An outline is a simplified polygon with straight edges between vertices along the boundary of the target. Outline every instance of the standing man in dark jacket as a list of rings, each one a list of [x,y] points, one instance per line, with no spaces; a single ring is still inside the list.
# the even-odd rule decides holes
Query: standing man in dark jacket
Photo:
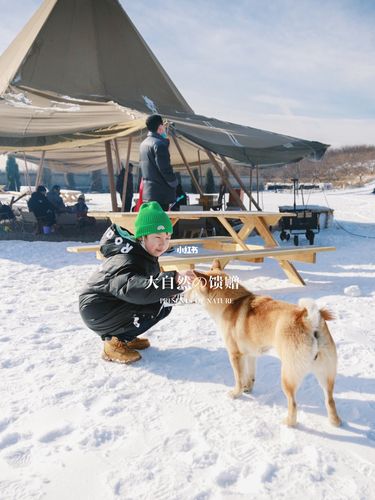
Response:
[[[176,201],[176,189],[178,182],[172,168],[170,163],[169,146],[169,141],[166,135],[161,115],[153,114],[146,119],[146,126],[149,131],[145,140],[141,143],[140,150],[140,164],[143,180],[143,202],[157,201],[164,210],[168,210],[170,205]]]
[[[86,325],[104,340],[103,360],[124,363],[131,363],[140,359],[139,351],[150,346],[148,339],[138,337],[171,313],[171,307],[165,307],[165,300],[176,296],[182,292],[181,285],[185,282],[190,284],[194,276],[191,270],[179,273],[175,271],[161,272],[157,258],[168,249],[173,224],[157,202],[150,202],[142,205],[135,222],[135,237],[119,226],[114,224],[107,230],[100,242],[100,251],[105,258],[102,265],[89,279],[79,298],[79,307],[81,316]]]

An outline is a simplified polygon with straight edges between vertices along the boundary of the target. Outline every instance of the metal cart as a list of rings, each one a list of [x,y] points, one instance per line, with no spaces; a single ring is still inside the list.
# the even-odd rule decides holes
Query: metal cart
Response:
[[[296,217],[283,217],[280,221],[280,240],[289,240],[292,234],[294,243],[297,247],[299,244],[299,236],[304,234],[311,245],[315,244],[314,243],[315,234],[320,231],[319,220],[319,213],[309,209],[301,207],[282,206],[278,208],[280,212],[292,212],[296,213]]]
[[[297,215],[294,217],[283,217],[280,221],[280,239],[288,241],[293,234],[294,245],[299,246],[299,235],[304,234],[311,245],[314,243],[315,234],[320,231],[319,220],[320,213],[318,211],[303,205],[296,206],[296,192],[298,188],[298,179],[292,179],[293,185],[294,202],[292,206],[279,206],[279,212],[293,212]]]

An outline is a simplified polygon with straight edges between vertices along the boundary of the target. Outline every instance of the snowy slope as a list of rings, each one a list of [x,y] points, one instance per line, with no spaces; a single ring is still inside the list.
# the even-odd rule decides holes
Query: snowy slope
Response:
[[[234,401],[226,396],[234,381],[225,349],[213,323],[199,305],[178,306],[167,319],[148,332],[152,347],[143,353],[143,359],[132,367],[107,363],[100,359],[101,341],[82,324],[78,311],[76,294],[98,264],[93,254],[67,254],[66,243],[0,241],[0,277],[1,283],[0,330],[0,499],[160,499],[361,499],[375,498],[375,333],[374,328],[375,272],[375,195],[371,195],[372,186],[357,190],[310,194],[309,203],[333,206],[339,224],[317,234],[316,244],[337,246],[337,251],[318,255],[317,265],[296,264],[309,286],[302,288],[290,284],[274,261],[261,264],[234,263],[227,269],[253,291],[293,302],[302,297],[311,297],[334,312],[337,318],[329,325],[338,347],[339,366],[335,393],[338,412],[345,422],[342,428],[331,428],[326,417],[323,395],[314,377],[306,378],[298,394],[299,426],[290,430],[280,423],[286,412],[286,402],[280,387],[280,362],[272,353],[259,359],[254,393]],[[262,201],[267,211],[292,201],[290,194],[265,193]],[[97,197],[92,206],[104,205],[103,198]],[[365,239],[343,230],[370,237]]]

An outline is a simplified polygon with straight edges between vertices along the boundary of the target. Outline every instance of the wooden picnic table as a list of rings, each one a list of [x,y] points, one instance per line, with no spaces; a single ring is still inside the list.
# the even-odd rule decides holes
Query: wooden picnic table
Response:
[[[258,252],[259,262],[262,258],[262,254],[276,258],[284,272],[291,281],[297,284],[304,285],[304,281],[292,263],[287,259],[288,255],[293,260],[315,262],[315,256],[318,251],[334,250],[334,247],[315,247],[300,249],[296,247],[291,251],[285,252],[285,248],[281,247],[272,235],[270,228],[278,223],[283,216],[294,217],[295,213],[288,213],[257,211],[189,211],[167,212],[174,226],[180,220],[194,220],[204,218],[216,218],[224,227],[231,237],[212,237],[202,238],[204,248],[222,252],[220,254],[222,264],[226,265],[238,251],[238,257],[243,256],[245,260],[250,260],[249,250],[253,252],[256,260],[255,252]],[[134,223],[138,213],[132,212],[89,212],[96,218],[105,217],[134,234]],[[174,259],[176,264],[189,261],[192,265],[208,258],[207,254],[184,257],[179,256]],[[255,228],[263,242],[263,245],[252,245],[246,243],[247,238]],[[230,223],[231,218],[242,221],[242,226],[237,232]],[[172,256],[165,256],[166,260],[171,261]],[[275,256],[279,253],[279,257]]]
[[[210,211],[185,211],[167,212],[174,226],[180,220],[195,220],[203,218],[215,218],[221,222],[232,238],[234,243],[239,244],[245,251],[247,248],[245,241],[253,229],[257,229],[258,233],[265,239],[265,236],[273,238],[269,227],[277,224],[280,219],[285,216],[296,216],[292,213],[268,212],[242,211]],[[137,212],[94,212],[89,213],[96,218],[108,218],[113,222],[128,230],[134,234],[134,223],[137,216]],[[233,228],[229,221],[231,219],[238,219],[243,223],[243,227],[237,232]]]

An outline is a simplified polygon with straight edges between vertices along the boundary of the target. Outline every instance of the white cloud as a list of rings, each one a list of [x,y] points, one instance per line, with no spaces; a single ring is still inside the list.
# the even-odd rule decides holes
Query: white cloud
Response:
[[[144,16],[145,1],[140,0],[136,3],[122,0],[129,13],[177,85],[196,111],[202,112],[201,106],[203,98],[213,103],[209,113],[215,115],[217,107],[228,101],[235,107],[249,104],[249,112],[260,111],[260,101],[254,107],[254,96],[265,94],[272,96],[277,110],[282,106],[285,116],[297,111],[301,114],[325,117],[368,118],[375,114],[373,91],[375,84],[375,67],[373,60],[375,41],[373,26],[375,19],[375,5],[365,14],[364,4],[332,0],[328,3],[321,0],[274,0],[270,2],[238,0],[232,3],[219,1],[177,2],[155,1],[155,7]],[[268,113],[271,100],[265,100],[263,112]],[[288,104],[294,101],[302,104],[297,108]]]

